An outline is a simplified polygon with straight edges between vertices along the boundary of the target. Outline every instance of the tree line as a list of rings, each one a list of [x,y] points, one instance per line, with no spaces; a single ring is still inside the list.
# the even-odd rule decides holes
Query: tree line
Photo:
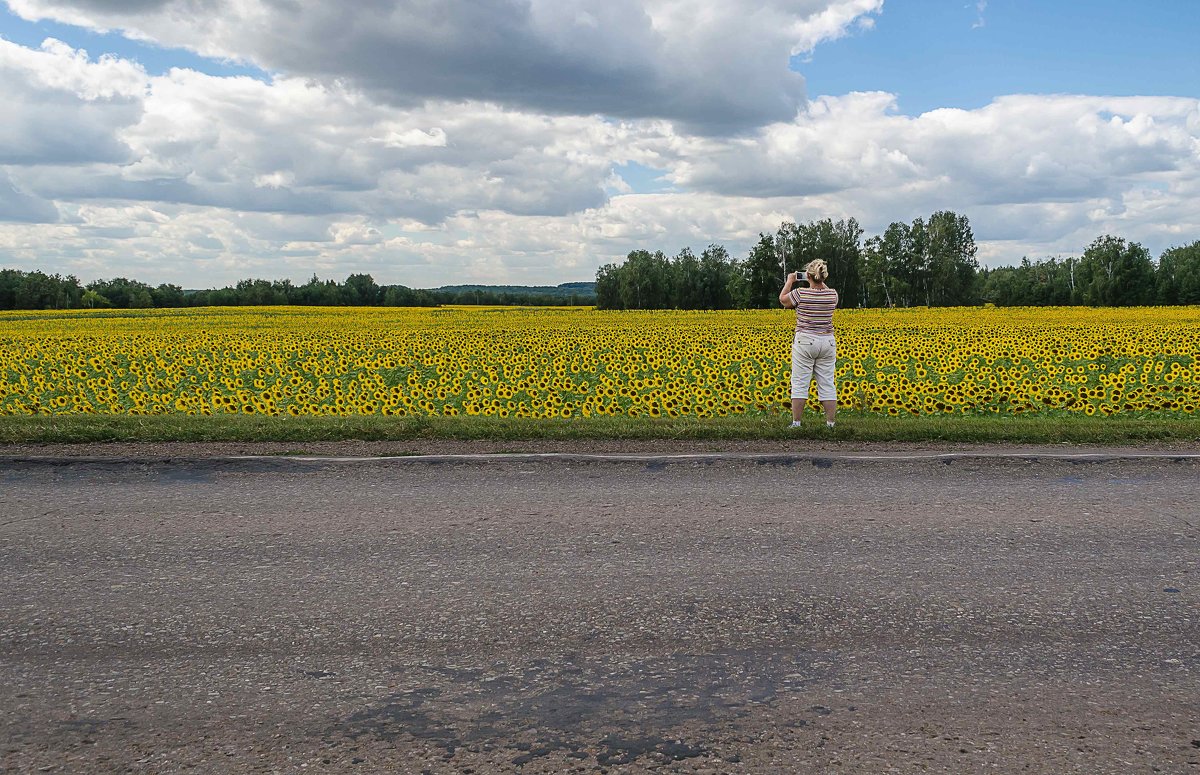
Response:
[[[1200,304],[1200,242],[1166,250],[1155,263],[1146,247],[1109,234],[1095,239],[1079,257],[1023,260],[1016,267],[980,268],[975,241],[967,216],[941,210],[911,223],[894,222],[881,234],[863,240],[863,231],[855,219],[814,221],[803,224],[784,222],[774,234],[763,234],[744,259],[733,259],[721,245],[711,245],[698,258],[688,247],[672,258],[660,251],[634,250],[622,264],[608,264],[597,270],[596,305],[603,309],[722,309],[775,307],[786,275],[817,259],[825,260],[844,307],[968,306],[989,303],[1001,306],[1089,305],[1110,306]]]
[[[596,302],[591,283],[573,283],[547,288],[461,286],[443,289],[414,289],[401,285],[378,285],[370,274],[352,274],[343,282],[321,280],[315,275],[304,285],[296,285],[288,280],[247,279],[220,289],[189,291],[172,284],[151,285],[127,278],[102,279],[83,285],[76,277],[3,268],[0,272],[0,310],[33,309],[121,308],[126,309],[170,307],[299,305],[304,306],[365,306],[430,307],[451,304],[549,306],[554,305],[589,305]]]
[[[1200,241],[1164,251],[1156,262],[1144,246],[1109,234],[1097,238],[1077,257],[1023,258],[1017,266],[980,268],[973,233],[967,216],[941,210],[928,217],[890,224],[882,234],[865,239],[856,219],[783,222],[774,234],[763,233],[744,259],[733,258],[722,245],[711,245],[698,256],[686,247],[673,257],[643,249],[630,252],[623,263],[600,266],[594,283],[569,283],[554,287],[496,286],[457,286],[428,290],[376,283],[370,274],[351,274],[343,283],[314,277],[301,286],[286,280],[247,279],[225,288],[189,292],[171,283],[154,287],[125,277],[82,284],[73,276],[0,269],[0,309],[128,308],[268,305],[353,306],[436,306],[446,304],[513,305],[590,305],[605,309],[725,309],[774,307],[786,274],[803,268],[811,259],[825,259],[844,307],[968,306],[989,303],[999,306],[1085,305],[1106,306],[1200,304]]]
[[[1033,262],[1025,258],[1017,267],[1001,267],[982,272],[982,298],[999,306],[1087,305],[1092,306],[1177,305],[1200,305],[1200,241],[1164,251],[1156,262],[1152,261],[1149,251],[1139,244],[1106,234],[1095,240],[1080,258],[1054,258]]]

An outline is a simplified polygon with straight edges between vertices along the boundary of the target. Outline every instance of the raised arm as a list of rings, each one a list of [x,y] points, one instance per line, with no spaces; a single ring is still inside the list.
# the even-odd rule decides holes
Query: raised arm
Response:
[[[780,304],[784,307],[790,309],[796,306],[789,295],[798,281],[797,273],[788,273],[784,286],[779,295]]]

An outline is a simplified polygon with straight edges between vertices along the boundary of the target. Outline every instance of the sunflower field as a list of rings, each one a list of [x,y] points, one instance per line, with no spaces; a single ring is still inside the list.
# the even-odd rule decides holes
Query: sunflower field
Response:
[[[268,415],[461,415],[544,418],[605,416],[705,418],[787,412],[793,313],[785,310],[710,312],[600,312],[587,308],[246,308],[0,312],[0,414],[211,415],[221,413]],[[835,321],[838,340],[837,385],[841,410],[890,415],[1069,413],[1194,416],[1200,403],[1197,356],[1200,352],[1200,307],[1116,309],[1064,308],[969,308],[838,311]]]

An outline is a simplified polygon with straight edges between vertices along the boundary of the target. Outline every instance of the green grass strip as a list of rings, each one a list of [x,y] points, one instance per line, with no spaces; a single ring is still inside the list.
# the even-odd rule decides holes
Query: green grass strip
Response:
[[[610,417],[546,420],[482,417],[270,417],[237,415],[204,417],[179,415],[145,416],[52,415],[0,417],[0,444],[124,442],[287,442],[359,440],[403,441],[444,439],[498,441],[541,440],[735,440],[823,439],[851,442],[1065,443],[1115,445],[1149,442],[1200,442],[1200,418],[1035,416],[1003,417],[890,417],[842,412],[832,433],[818,417],[809,418],[800,430],[789,429],[787,416],[659,419]]]

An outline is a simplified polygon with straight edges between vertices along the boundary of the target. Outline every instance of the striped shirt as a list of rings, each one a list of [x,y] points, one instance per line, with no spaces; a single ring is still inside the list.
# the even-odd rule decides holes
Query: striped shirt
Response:
[[[832,317],[838,303],[838,292],[830,287],[820,290],[803,287],[793,289],[789,295],[795,305],[796,315],[796,332],[827,335],[833,335]]]

